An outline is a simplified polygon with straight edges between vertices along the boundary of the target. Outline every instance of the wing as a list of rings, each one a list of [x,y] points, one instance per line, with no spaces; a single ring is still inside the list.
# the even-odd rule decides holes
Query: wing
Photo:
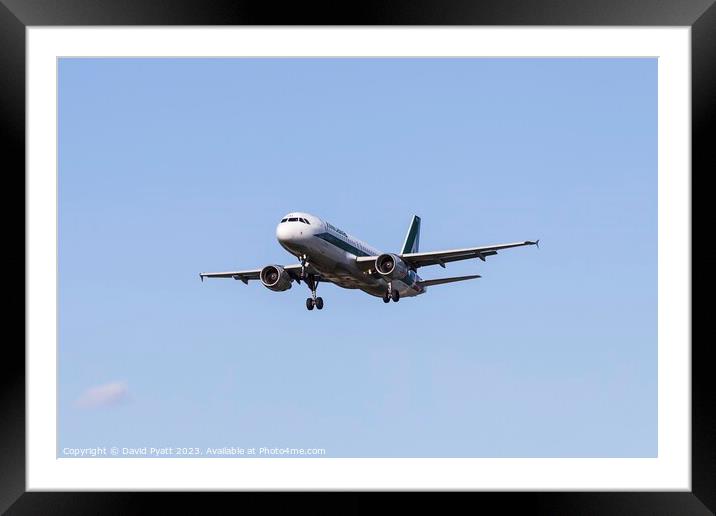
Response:
[[[397,255],[411,267],[416,269],[419,267],[431,265],[440,265],[445,268],[445,263],[467,259],[478,258],[484,261],[487,256],[491,256],[496,254],[501,250],[515,247],[531,245],[538,245],[539,240],[467,248],[441,251],[428,252],[410,253]],[[357,259],[358,265],[363,269],[371,270],[378,256],[358,257]]]
[[[401,258],[410,265],[416,268],[429,265],[440,265],[444,267],[445,263],[467,259],[478,258],[484,261],[487,256],[495,255],[498,251],[515,247],[531,245],[537,245],[538,241],[525,241],[520,242],[487,246],[442,251],[418,253],[412,253],[401,255]]]
[[[231,278],[241,281],[247,285],[249,280],[259,280],[261,269],[255,269],[253,270],[219,272],[204,272],[199,274],[202,282],[204,278]],[[294,264],[296,265],[281,266],[293,279],[300,282],[300,278],[301,264]]]

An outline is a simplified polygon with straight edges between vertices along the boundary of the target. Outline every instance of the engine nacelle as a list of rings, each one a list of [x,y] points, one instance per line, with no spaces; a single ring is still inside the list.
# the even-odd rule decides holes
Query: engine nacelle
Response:
[[[290,289],[292,285],[292,280],[288,273],[281,267],[277,265],[268,265],[261,270],[260,275],[260,280],[264,286],[271,290],[276,292],[283,291]]]
[[[375,265],[376,271],[382,275],[385,279],[392,280],[401,280],[407,276],[409,271],[408,266],[397,256],[393,254],[381,254],[376,260]]]

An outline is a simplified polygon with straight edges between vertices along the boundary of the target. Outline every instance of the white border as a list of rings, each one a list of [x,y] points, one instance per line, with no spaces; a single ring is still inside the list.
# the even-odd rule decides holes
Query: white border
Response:
[[[58,28],[30,27],[27,31],[27,380],[27,490],[129,490],[335,489],[624,490],[690,490],[690,354],[690,142],[690,28],[575,28],[571,27],[485,28],[168,28]],[[56,157],[56,61],[58,56],[601,56],[659,56],[658,296],[658,459],[254,459],[56,459]]]

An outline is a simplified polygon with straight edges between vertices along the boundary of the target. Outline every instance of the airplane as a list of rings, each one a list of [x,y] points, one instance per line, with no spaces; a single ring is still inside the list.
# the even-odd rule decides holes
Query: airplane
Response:
[[[245,284],[252,280],[258,280],[269,290],[277,292],[289,290],[294,280],[298,285],[303,280],[312,293],[306,300],[306,308],[323,310],[324,300],[316,295],[319,282],[330,282],[347,289],[358,289],[370,295],[383,298],[384,303],[397,302],[403,297],[412,297],[425,293],[430,286],[481,278],[480,274],[424,280],[417,273],[418,268],[431,265],[439,265],[444,268],[446,263],[473,258],[485,259],[504,249],[522,246],[539,245],[539,240],[419,253],[420,228],[421,222],[420,216],[414,215],[409,227],[400,253],[384,253],[348,234],[334,225],[308,213],[294,211],[284,216],[277,225],[276,234],[277,240],[284,249],[301,261],[297,264],[287,265],[268,265],[260,269],[222,272],[201,272],[200,278],[230,278],[241,281]]]

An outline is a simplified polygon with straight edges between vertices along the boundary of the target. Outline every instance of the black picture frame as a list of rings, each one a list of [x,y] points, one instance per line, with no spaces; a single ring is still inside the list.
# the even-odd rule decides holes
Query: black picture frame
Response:
[[[9,199],[25,188],[25,28],[30,26],[109,25],[466,25],[691,26],[692,62],[692,177],[703,177],[714,168],[714,142],[709,138],[716,119],[716,9],[713,0],[604,0],[595,3],[584,0],[494,0],[484,1],[408,0],[387,2],[321,3],[299,3],[278,7],[270,3],[232,0],[154,2],[135,0],[0,0],[0,128],[5,176],[5,221],[12,221]],[[208,512],[212,506],[229,502],[242,509],[302,508],[342,513],[371,510],[384,504],[384,494],[353,492],[336,495],[331,503],[316,502],[312,493],[231,493],[25,492],[25,343],[6,332],[2,351],[0,383],[0,508],[10,514],[130,514],[143,511],[147,503],[160,501],[165,512]],[[546,492],[458,493],[447,500],[445,496],[426,498],[422,492],[410,498],[422,508],[430,508],[430,504],[466,502],[478,507],[490,502],[500,504],[501,510],[528,509],[531,513],[568,514],[712,514],[716,509],[716,430],[709,339],[692,339],[692,492]],[[8,246],[5,278],[19,280],[18,271],[25,270],[25,253]],[[708,274],[699,275],[699,290],[706,291],[713,283]],[[692,221],[705,220],[695,216],[692,203]]]

